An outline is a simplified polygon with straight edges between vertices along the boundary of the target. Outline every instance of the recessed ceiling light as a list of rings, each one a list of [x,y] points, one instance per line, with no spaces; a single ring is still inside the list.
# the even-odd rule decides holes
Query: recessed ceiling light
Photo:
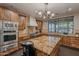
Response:
[[[53,12],[51,15],[52,17],[56,15],[54,14]]]
[[[51,12],[52,11],[47,11],[47,14],[50,14]]]
[[[43,20],[44,19],[47,17],[43,16]]]
[[[72,11],[72,8],[68,8],[68,11]]]
[[[38,12],[38,15],[42,15],[42,12]]]

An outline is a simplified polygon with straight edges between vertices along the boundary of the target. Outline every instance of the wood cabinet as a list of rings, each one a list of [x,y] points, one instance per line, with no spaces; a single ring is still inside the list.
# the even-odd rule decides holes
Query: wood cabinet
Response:
[[[11,11],[7,9],[4,9],[4,20],[11,20]]]
[[[60,51],[60,50],[59,46],[60,48],[59,44],[59,42],[53,49],[49,55],[48,54],[43,52],[39,50],[36,50],[36,55],[39,56],[58,56]]]
[[[26,16],[25,18],[26,22],[26,27],[28,27],[29,17],[30,16]]]
[[[13,21],[17,22],[19,19],[19,15],[16,13],[11,11],[11,21]]]
[[[64,36],[62,39],[62,45],[69,46],[70,47],[79,48],[79,37],[74,37],[68,36]]]
[[[28,23],[29,17],[28,16],[24,17],[26,16],[20,16],[18,22],[19,20],[19,41],[23,41],[27,38],[29,37],[28,32],[28,28],[27,25],[28,27]]]
[[[37,25],[38,23],[37,30],[41,30],[42,31],[43,22],[39,20],[37,20]]]
[[[0,19],[3,20],[10,20],[10,15],[11,17],[10,13],[10,10],[0,7]]]
[[[64,36],[62,39],[62,44],[66,46],[70,46],[71,38],[69,37]]]
[[[24,30],[26,25],[26,20],[24,16],[19,16],[19,30]]]
[[[5,8],[0,7],[0,19],[3,20],[16,21],[18,21],[19,16],[18,13],[15,12],[7,9]]]
[[[4,19],[4,8],[1,8],[0,6],[0,18],[1,20]]]
[[[19,17],[20,16],[16,13],[10,10],[6,9],[5,10],[4,15],[4,19],[7,20],[14,21],[18,21]]]
[[[54,48],[50,55],[53,56],[58,56],[60,52],[60,41]]]
[[[79,48],[79,37],[71,37],[71,47]]]
[[[39,50],[36,50],[36,55],[39,56],[49,56],[47,54]]]

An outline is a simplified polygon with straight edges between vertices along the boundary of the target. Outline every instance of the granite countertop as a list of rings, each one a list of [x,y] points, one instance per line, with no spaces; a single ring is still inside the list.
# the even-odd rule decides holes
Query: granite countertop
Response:
[[[74,37],[79,37],[79,35],[75,34],[70,34],[64,35],[66,34],[59,34],[62,36]]]
[[[39,36],[41,37],[34,38],[27,41],[32,41],[34,43],[34,47],[39,50],[49,55],[50,55],[50,54],[53,50],[56,45],[60,40],[60,38],[56,36]],[[23,43],[26,42],[25,40]]]
[[[79,37],[79,34],[67,34],[55,33],[45,33],[43,34],[51,35],[62,36],[74,37]]]

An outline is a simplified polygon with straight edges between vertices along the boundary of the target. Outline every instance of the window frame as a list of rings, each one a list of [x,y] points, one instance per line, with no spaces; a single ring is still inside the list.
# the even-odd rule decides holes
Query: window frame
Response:
[[[53,32],[57,32],[61,33],[62,32],[58,32],[62,29],[65,30],[63,29],[67,29],[67,33],[69,34],[69,29],[72,29],[72,34],[74,31],[74,19],[73,21],[74,17],[73,16],[71,17],[67,17],[58,19],[54,19],[56,20],[54,21],[49,20],[48,23],[48,31],[49,33],[53,31],[52,30],[53,28],[49,28],[49,24],[53,23],[55,25],[54,30]],[[65,28],[62,26],[60,29],[60,24],[59,26],[60,22],[62,23],[64,21],[68,22],[67,23],[67,27]],[[72,22],[73,26],[72,24],[72,28],[70,28],[69,23],[70,22]],[[52,25],[50,26],[52,27]],[[70,19],[70,20],[69,21],[69,19]],[[58,23],[58,24],[57,25],[57,23]],[[56,27],[57,26],[59,27]],[[50,29],[50,30],[49,31],[49,29]]]

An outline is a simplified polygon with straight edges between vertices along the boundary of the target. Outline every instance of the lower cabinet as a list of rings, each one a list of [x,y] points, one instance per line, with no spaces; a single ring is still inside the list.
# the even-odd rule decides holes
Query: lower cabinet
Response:
[[[71,38],[69,37],[64,36],[62,39],[62,44],[66,46],[70,46],[70,42]]]
[[[62,45],[71,47],[75,48],[79,48],[79,37],[75,37],[67,36],[63,36],[62,41]]]
[[[60,45],[58,43],[52,50],[50,54],[46,53],[42,52],[44,51],[36,50],[36,55],[39,56],[58,56],[60,52]]]
[[[41,51],[37,50],[36,51],[36,55],[39,56],[47,56],[47,54]]]
[[[60,47],[59,44],[56,46],[55,47],[51,53],[50,56],[59,56],[60,51]]]
[[[73,38],[71,38],[71,47],[79,48],[79,38],[75,37]]]

